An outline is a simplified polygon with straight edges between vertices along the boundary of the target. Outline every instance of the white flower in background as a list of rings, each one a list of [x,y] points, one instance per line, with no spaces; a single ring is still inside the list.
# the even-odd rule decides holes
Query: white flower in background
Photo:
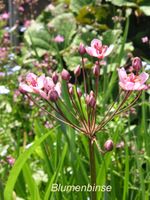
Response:
[[[17,65],[10,70],[13,72],[15,72],[20,70],[21,68],[21,66]]]
[[[142,64],[145,70],[145,71],[149,71],[150,69],[150,64],[146,62],[143,61]]]
[[[10,91],[8,88],[2,85],[1,87],[0,85],[0,94],[8,94]]]
[[[10,60],[14,60],[15,58],[15,54],[14,53],[10,53],[8,56],[8,57]]]

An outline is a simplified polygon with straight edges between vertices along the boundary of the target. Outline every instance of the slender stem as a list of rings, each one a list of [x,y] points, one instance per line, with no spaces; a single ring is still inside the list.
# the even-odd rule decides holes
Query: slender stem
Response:
[[[132,102],[131,102],[129,106],[125,107],[118,111],[115,115],[117,115],[128,110],[134,105],[141,95],[142,91],[141,90]]]
[[[84,59],[82,56],[82,70],[83,74],[84,86],[85,94],[87,94],[86,80],[85,73]]]
[[[70,126],[76,130],[81,132],[86,135],[86,132],[81,128],[76,127],[73,125],[64,120],[59,118],[60,117],[55,116],[48,111],[43,107],[40,106],[32,97],[27,94],[26,95],[35,105],[48,114],[53,118],[64,123],[65,124],[66,124]]]
[[[122,107],[130,95],[131,95],[132,91],[128,91],[127,93],[126,91],[126,94],[124,98],[118,107],[108,118],[109,119],[106,119],[107,120],[103,122],[103,119],[101,122],[96,128],[96,131],[95,132],[99,131],[99,130],[105,126],[109,121],[113,119],[113,118],[116,114]],[[105,119],[105,117],[103,118]]]
[[[78,115],[79,119],[84,126],[85,130],[86,128],[87,134],[89,132],[88,127],[86,123],[86,120],[84,119],[82,119],[81,113],[79,111],[77,107],[75,99],[73,99],[71,94],[69,93],[69,89],[67,85],[67,87],[68,93],[72,104],[73,106],[74,112],[75,110],[77,117]]]
[[[95,200],[97,199],[96,196],[96,191],[93,190],[93,187],[96,186],[96,169],[95,162],[94,147],[94,143],[93,138],[89,138],[89,149],[90,163],[90,168],[91,182],[92,189],[91,194],[91,200]]]

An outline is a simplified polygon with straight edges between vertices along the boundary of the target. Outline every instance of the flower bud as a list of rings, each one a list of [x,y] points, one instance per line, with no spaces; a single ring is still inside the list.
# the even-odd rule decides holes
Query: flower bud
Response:
[[[50,90],[49,95],[48,93],[50,101],[55,102],[58,100],[59,96],[56,90]]]
[[[15,158],[14,158],[11,156],[7,156],[6,159],[9,165],[13,166],[15,162]]]
[[[72,95],[73,95],[73,87],[70,87],[69,90],[69,94]]]
[[[90,96],[89,102],[89,106],[93,108],[94,108],[96,104],[96,100],[94,96]]]
[[[93,108],[95,107],[96,103],[95,95],[93,91],[92,92],[91,90],[89,95],[87,95],[85,100],[87,104],[88,105]]]
[[[116,148],[119,149],[124,148],[125,144],[124,141],[122,141],[116,144]]]
[[[104,149],[107,151],[112,151],[114,146],[113,143],[114,142],[110,139],[106,141],[104,145]]]
[[[86,48],[85,50],[84,44],[80,43],[79,49],[78,50],[81,55],[84,55],[86,52]]]
[[[78,77],[81,73],[81,69],[79,64],[74,71],[75,76]]]
[[[93,91],[91,89],[90,94],[90,96],[94,96],[95,98],[95,95]]]
[[[83,96],[82,95],[82,93],[80,89],[78,88],[77,87],[77,92],[79,97]]]
[[[69,81],[70,79],[70,75],[68,71],[64,69],[63,70],[61,73],[61,76],[63,80]]]
[[[133,58],[132,62],[132,66],[135,71],[139,71],[141,69],[142,65],[141,59],[138,57],[134,57],[136,58]]]
[[[57,83],[58,79],[58,75],[55,71],[52,75],[52,79],[55,84]]]
[[[69,94],[73,95],[72,94],[74,93],[73,89],[73,85],[70,83],[68,83]]]
[[[95,64],[94,68],[93,69],[93,73],[97,78],[99,76],[100,72],[100,68],[98,64]]]

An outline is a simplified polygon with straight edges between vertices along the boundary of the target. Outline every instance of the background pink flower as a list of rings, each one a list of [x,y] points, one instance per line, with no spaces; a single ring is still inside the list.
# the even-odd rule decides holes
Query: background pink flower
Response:
[[[54,39],[54,40],[56,43],[60,43],[64,42],[64,37],[60,35],[57,35]]]
[[[124,68],[122,68],[118,70],[119,78],[119,84],[122,89],[127,90],[143,90],[147,89],[147,85],[144,84],[147,80],[149,76],[148,74],[144,72],[139,75],[135,75],[132,73],[131,73],[127,75],[127,74]]]
[[[100,59],[102,59],[106,56],[108,56],[111,52],[114,46],[112,45],[111,44],[109,48],[107,45],[102,45],[102,42],[101,41],[97,39],[93,39],[91,42],[91,46],[90,47],[86,47],[86,52],[91,56],[96,57]]]

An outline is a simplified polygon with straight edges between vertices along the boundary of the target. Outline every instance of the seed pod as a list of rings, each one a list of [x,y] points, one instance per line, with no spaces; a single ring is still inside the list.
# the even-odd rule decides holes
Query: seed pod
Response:
[[[75,76],[78,77],[81,73],[81,69],[79,64],[74,71]]]
[[[93,69],[93,73],[97,78],[99,76],[100,72],[100,68],[98,64],[95,64],[94,68]]]
[[[52,75],[52,79],[55,84],[57,83],[58,79],[58,75],[55,71]]]
[[[55,102],[58,100],[59,96],[56,90],[50,90],[49,95],[49,97],[50,101]]]
[[[104,145],[104,149],[107,151],[112,151],[114,146],[113,141],[110,139],[106,141]]]

